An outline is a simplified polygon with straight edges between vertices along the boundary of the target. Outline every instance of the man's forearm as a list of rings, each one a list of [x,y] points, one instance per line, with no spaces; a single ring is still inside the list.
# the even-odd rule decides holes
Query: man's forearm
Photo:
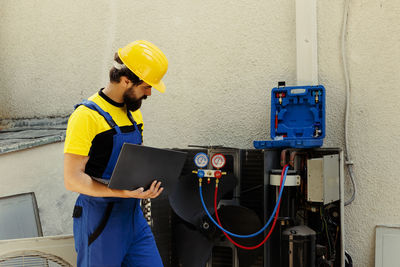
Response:
[[[106,185],[96,181],[84,172],[86,164],[89,158],[90,157],[66,153],[64,154],[64,182],[66,189],[83,194],[96,197],[109,197],[132,198],[138,198],[142,199],[147,198],[154,198],[159,196],[163,190],[160,186],[160,182],[155,181],[151,184],[150,189],[145,191],[141,188],[134,190],[127,190],[109,189]]]
[[[96,197],[123,197],[124,193],[123,190],[116,190],[108,188],[107,186],[98,182],[94,180],[88,175],[85,172],[85,167],[89,157],[66,153],[64,156],[64,184],[67,190],[73,191],[79,193]]]
[[[96,197],[124,197],[123,190],[117,190],[108,188],[106,185],[101,183],[94,180],[88,175],[85,173],[80,173],[78,174],[65,174],[64,181],[65,186],[67,190],[73,191],[79,193]]]

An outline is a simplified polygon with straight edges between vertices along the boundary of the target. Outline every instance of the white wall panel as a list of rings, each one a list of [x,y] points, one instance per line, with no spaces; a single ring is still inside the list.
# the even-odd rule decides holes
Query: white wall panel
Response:
[[[400,247],[400,225],[394,226],[396,225],[390,226],[381,225],[376,227],[376,246],[375,263],[375,267],[400,267],[400,253],[399,255]]]

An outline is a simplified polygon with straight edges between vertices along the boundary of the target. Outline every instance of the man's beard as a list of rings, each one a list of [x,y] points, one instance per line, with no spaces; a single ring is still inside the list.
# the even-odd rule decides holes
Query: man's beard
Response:
[[[145,95],[139,99],[130,97],[126,94],[124,94],[123,99],[124,97],[124,102],[128,110],[132,111],[132,112],[137,110],[141,107],[142,101],[142,99],[146,99],[148,97]]]

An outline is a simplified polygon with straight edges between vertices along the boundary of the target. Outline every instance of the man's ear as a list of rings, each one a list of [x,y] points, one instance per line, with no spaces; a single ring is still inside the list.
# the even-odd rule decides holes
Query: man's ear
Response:
[[[126,86],[127,88],[130,82],[131,82],[126,76],[122,76],[120,82],[121,80],[122,85]]]

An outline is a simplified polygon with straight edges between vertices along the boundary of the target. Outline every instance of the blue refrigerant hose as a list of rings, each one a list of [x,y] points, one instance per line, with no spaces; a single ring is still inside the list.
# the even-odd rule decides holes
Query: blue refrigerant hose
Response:
[[[282,183],[278,198],[274,209],[269,219],[262,229],[252,234],[246,235],[240,235],[232,233],[222,227],[213,219],[206,206],[202,195],[202,187],[200,184],[199,187],[200,198],[204,209],[211,220],[219,229],[228,234],[234,237],[241,238],[248,238],[256,236],[261,233],[264,232],[271,222],[276,212],[281,199],[286,179],[286,177],[289,166],[286,166]]]

